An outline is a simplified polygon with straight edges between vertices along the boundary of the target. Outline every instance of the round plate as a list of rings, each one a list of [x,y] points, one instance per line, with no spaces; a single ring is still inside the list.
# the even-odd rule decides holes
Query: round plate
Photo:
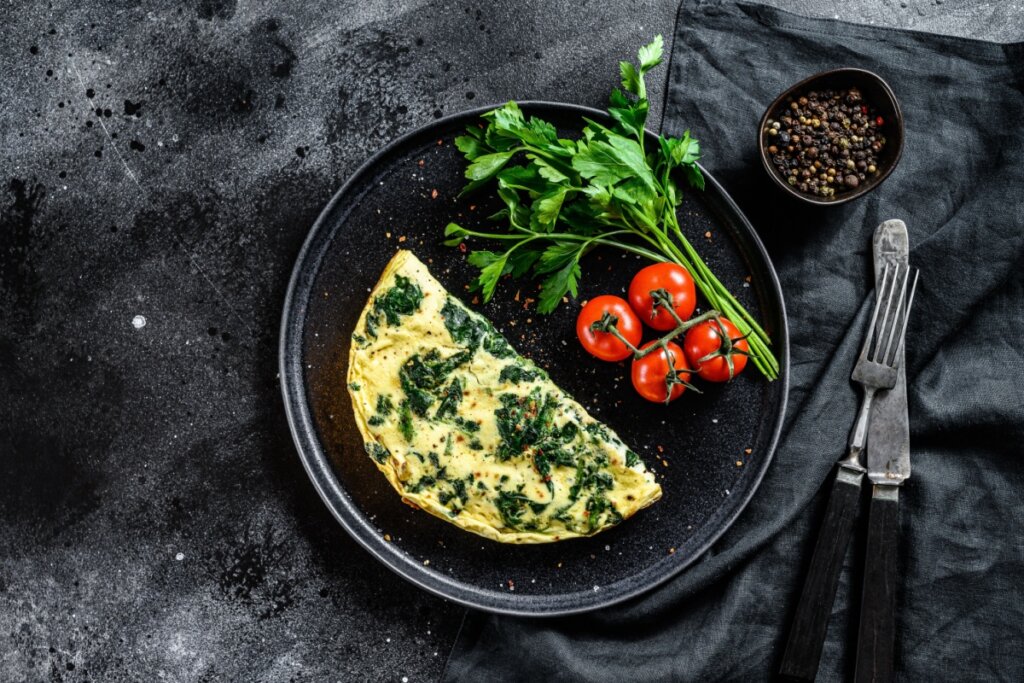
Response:
[[[537,545],[504,545],[489,541],[405,505],[364,452],[345,384],[350,334],[381,271],[397,248],[411,249],[451,293],[476,302],[467,286],[475,276],[462,251],[441,245],[445,224],[483,225],[500,205],[489,191],[459,199],[466,163],[452,142],[469,125],[477,125],[486,107],[438,120],[391,143],[363,165],[335,195],[312,228],[295,265],[283,313],[279,364],[285,405],[298,452],[319,494],[347,531],[390,569],[417,585],[456,602],[491,611],[522,615],[554,615],[592,610],[633,597],[671,578],[693,562],[727,529],[753,495],[771,459],[783,419],[788,379],[788,339],[782,293],[774,270],[753,228],[718,183],[706,173],[706,191],[687,191],[679,216],[684,232],[726,286],[756,315],[770,334],[781,363],[780,379],[769,383],[752,367],[727,386],[702,383],[703,394],[689,392],[668,407],[645,402],[631,388],[628,364],[606,364],[587,356],[575,339],[576,302],[564,303],[553,315],[538,315],[531,304],[537,292],[534,282],[503,280],[490,304],[470,304],[488,317],[519,351],[547,369],[553,380],[620,435],[645,461],[663,487],[663,499],[616,527],[590,538]],[[602,293],[624,293],[634,272],[647,263],[615,251],[594,251],[583,260],[580,301]],[[576,105],[522,102],[524,112],[550,121],[565,135],[581,126],[581,115],[606,122],[605,113]]]

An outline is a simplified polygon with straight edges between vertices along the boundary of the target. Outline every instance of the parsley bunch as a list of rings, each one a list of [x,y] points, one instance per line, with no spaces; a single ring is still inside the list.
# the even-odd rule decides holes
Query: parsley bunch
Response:
[[[753,363],[771,380],[778,375],[778,362],[770,351],[768,335],[710,270],[680,230],[676,210],[683,200],[678,178],[701,190],[705,181],[696,162],[700,155],[700,144],[686,131],[681,138],[658,137],[658,147],[648,150],[644,129],[649,108],[643,76],[662,61],[663,39],[659,36],[638,51],[638,64],[619,62],[623,90],[613,89],[607,110],[614,123],[609,127],[585,117],[580,139],[560,139],[554,126],[536,117],[526,118],[514,101],[483,115],[487,126],[471,127],[454,142],[469,162],[463,195],[493,182],[506,207],[490,218],[506,223],[506,229],[483,232],[451,223],[445,228],[446,244],[456,247],[467,238],[495,240],[502,250],[473,250],[468,261],[481,270],[476,283],[486,301],[490,300],[502,275],[542,277],[537,311],[551,313],[567,294],[577,296],[581,257],[597,246],[615,247],[657,261],[674,262],[686,268],[709,303],[747,335]]]

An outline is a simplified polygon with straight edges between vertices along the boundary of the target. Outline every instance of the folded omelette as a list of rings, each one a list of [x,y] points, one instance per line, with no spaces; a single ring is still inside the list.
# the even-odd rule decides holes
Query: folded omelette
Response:
[[[595,534],[622,521],[661,497],[661,488],[639,458],[609,428],[589,416],[582,406],[556,386],[542,368],[519,355],[485,318],[472,311],[447,292],[410,251],[401,250],[388,263],[354,329],[349,360],[348,386],[365,450],[406,502],[473,533],[504,543],[542,543]]]

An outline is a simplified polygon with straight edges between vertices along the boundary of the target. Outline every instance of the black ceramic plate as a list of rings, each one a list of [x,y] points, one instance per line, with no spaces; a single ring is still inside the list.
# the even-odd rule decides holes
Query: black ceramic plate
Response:
[[[405,505],[363,451],[345,384],[350,334],[383,267],[399,247],[413,250],[448,290],[468,300],[473,271],[460,251],[439,243],[446,223],[480,224],[497,209],[496,198],[486,194],[460,199],[465,163],[452,141],[487,108],[447,117],[396,140],[361,167],[337,193],[316,222],[298,258],[283,311],[280,367],[284,399],[297,450],[317,490],[339,521],[354,538],[392,570],[421,587],[458,602],[492,611],[526,615],[552,615],[591,610],[641,594],[683,570],[729,527],[756,490],[771,459],[783,417],[787,385],[788,345],[785,314],[779,283],[761,243],[737,207],[710,175],[704,192],[688,192],[679,214],[683,229],[711,267],[749,310],[755,311],[773,339],[782,367],[779,380],[768,383],[751,367],[728,386],[703,386],[703,396],[690,392],[667,408],[645,402],[631,388],[628,364],[604,364],[587,356],[575,339],[576,304],[562,305],[554,314],[540,317],[526,301],[537,294],[533,283],[504,280],[490,304],[473,306],[490,318],[520,352],[547,368],[553,380],[609,425],[644,458],[664,488],[663,499],[615,528],[591,538],[531,546],[502,545],[476,536]],[[634,272],[645,263],[613,251],[593,252],[584,259],[580,299],[625,291]],[[604,120],[602,112],[565,104],[525,103],[523,109],[567,131],[579,127],[581,115]]]

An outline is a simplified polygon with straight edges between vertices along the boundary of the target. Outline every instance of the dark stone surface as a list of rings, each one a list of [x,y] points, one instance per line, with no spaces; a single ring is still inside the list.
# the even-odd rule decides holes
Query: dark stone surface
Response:
[[[386,571],[346,536],[320,502],[296,459],[282,412],[275,372],[278,317],[290,268],[306,231],[332,192],[357,165],[383,143],[443,113],[510,98],[547,98],[600,106],[614,79],[614,63],[656,32],[669,34],[676,6],[668,1],[575,3],[563,12],[540,0],[471,4],[355,2],[292,3],[203,0],[169,7],[131,2],[58,2],[0,7],[0,129],[3,170],[0,189],[0,680],[433,680],[439,675],[462,610],[417,591]],[[1001,40],[1021,38],[1020,4],[955,1],[812,3],[774,1],[808,12]],[[660,103],[662,69],[651,96]]]

